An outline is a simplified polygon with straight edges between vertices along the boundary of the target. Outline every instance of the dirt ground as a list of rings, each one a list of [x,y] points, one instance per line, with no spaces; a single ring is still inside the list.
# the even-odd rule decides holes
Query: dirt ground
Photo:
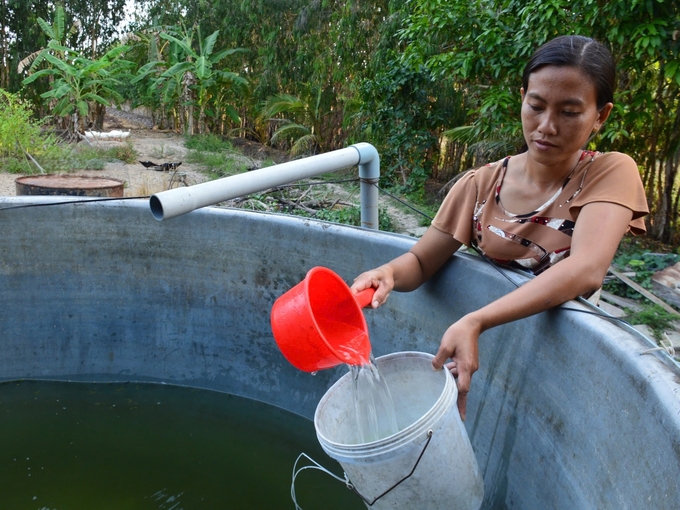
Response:
[[[107,163],[103,170],[84,170],[75,172],[71,175],[84,175],[92,177],[104,177],[125,181],[125,196],[146,196],[169,188],[172,180],[173,187],[181,181],[187,184],[195,184],[203,181],[207,178],[190,164],[186,162],[186,150],[182,136],[175,133],[163,133],[146,129],[131,129],[128,139],[138,152],[140,161],[152,161],[159,164],[169,162],[182,162],[176,173],[159,171],[147,168],[138,162],[130,164],[121,162]],[[16,179],[22,175],[16,174],[0,173],[0,196],[16,196]],[[117,145],[123,145],[127,141],[117,140],[92,140],[91,145],[106,148]]]
[[[88,142],[94,146],[105,148],[131,143],[138,153],[138,161],[130,164],[119,162],[107,163],[102,170],[82,170],[69,174],[116,179],[125,182],[124,193],[126,197],[147,196],[174,187],[196,184],[205,181],[208,177],[198,167],[186,161],[187,150],[184,144],[184,137],[178,133],[155,131],[149,118],[130,112],[110,109],[107,113],[103,133],[110,133],[113,129],[130,133],[127,137],[118,139],[92,140]],[[257,168],[265,160],[272,160],[278,164],[289,159],[286,153],[258,144],[236,139],[233,144],[242,152],[245,165],[250,168]],[[387,197],[381,195],[380,206],[385,208],[400,232],[412,236],[421,236],[425,229],[419,225],[419,216],[405,211],[397,206]],[[15,180],[23,175],[0,172],[0,196],[13,196],[17,194]],[[160,171],[143,166],[139,161],[150,161],[157,164],[177,162],[183,162],[176,171]],[[348,197],[339,186],[330,193],[335,194],[343,201],[358,201],[358,197]],[[89,143],[81,140],[81,144]]]
[[[108,108],[102,133],[110,133],[117,131],[130,134],[116,139],[94,139],[78,142],[83,146],[88,144],[105,149],[131,143],[139,155],[135,163],[110,162],[101,170],[86,170],[71,172],[70,175],[78,175],[116,179],[125,182],[125,197],[147,196],[173,187],[196,184],[204,181],[208,178],[200,169],[187,161],[187,150],[184,144],[184,138],[180,133],[160,131],[155,129],[149,117],[132,112]],[[283,153],[277,154],[270,148],[246,146],[240,149],[249,156],[244,156],[244,163],[248,166],[257,167],[260,160],[272,159],[277,162],[287,156]],[[16,179],[24,175],[17,174],[0,173],[0,196],[16,196]],[[183,162],[175,171],[161,171],[143,166],[139,161],[150,161],[157,164]]]

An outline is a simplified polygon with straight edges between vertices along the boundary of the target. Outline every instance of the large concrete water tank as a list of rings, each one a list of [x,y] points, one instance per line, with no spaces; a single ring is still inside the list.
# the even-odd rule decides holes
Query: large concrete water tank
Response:
[[[286,216],[212,208],[162,222],[154,220],[145,201],[113,201],[58,205],[59,197],[0,198],[0,380],[47,379],[82,381],[153,381],[216,389],[283,407],[310,419],[327,388],[345,371],[341,368],[323,371],[313,377],[290,366],[277,349],[270,331],[269,314],[273,302],[316,265],[328,266],[349,282],[359,273],[408,250],[415,240],[408,237]],[[586,312],[596,311],[585,303],[571,302],[561,308],[488,331],[480,338],[480,366],[469,397],[466,426],[486,483],[484,508],[540,509],[553,508],[680,508],[680,370],[675,362],[634,331]],[[409,350],[436,352],[442,332],[458,317],[512,290],[513,284],[481,259],[457,252],[432,282],[409,294],[393,293],[386,307],[365,311],[375,356]],[[521,284],[524,277],[508,272],[509,278]]]

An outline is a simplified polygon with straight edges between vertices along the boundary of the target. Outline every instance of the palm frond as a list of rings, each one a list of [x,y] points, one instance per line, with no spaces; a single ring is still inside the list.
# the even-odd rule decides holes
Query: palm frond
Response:
[[[271,138],[271,143],[276,144],[280,139],[291,138],[296,138],[311,135],[311,131],[306,127],[302,125],[294,123],[287,123],[277,129]]]
[[[291,148],[291,155],[296,156],[307,152],[313,148],[317,141],[317,137],[313,134],[309,134],[301,137],[297,140],[295,142]]]
[[[467,144],[473,143],[477,133],[473,126],[461,126],[442,132],[442,136],[456,142]]]
[[[23,73],[24,69],[31,67],[31,65],[40,54],[44,50],[40,50],[32,53],[20,61],[17,67],[17,71],[19,74]]]
[[[265,103],[262,116],[267,117],[274,117],[281,113],[295,113],[304,111],[305,107],[305,103],[296,97],[288,94],[281,94],[270,97]]]

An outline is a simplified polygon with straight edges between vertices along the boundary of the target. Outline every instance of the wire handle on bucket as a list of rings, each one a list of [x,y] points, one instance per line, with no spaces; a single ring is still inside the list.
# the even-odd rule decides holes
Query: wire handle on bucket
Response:
[[[295,480],[300,472],[307,469],[315,469],[325,472],[337,480],[345,483],[346,486],[360,497],[367,506],[371,507],[381,498],[390,492],[406,480],[413,475],[431,440],[434,431],[430,429],[427,433],[427,440],[410,473],[396,483],[374,499],[371,502],[360,493],[356,489],[349,479],[346,473],[344,473],[344,479],[342,479],[319,464],[304,453],[300,454],[296,460],[293,469],[293,473],[291,487],[291,496],[297,510],[302,510],[298,504],[296,499],[295,488]],[[297,464],[303,456],[314,464],[310,466],[304,466],[298,469]]]
[[[305,453],[301,453],[296,460],[293,467],[293,472],[291,486],[291,497],[295,505],[296,510],[302,510],[297,502],[295,490],[295,481],[299,473],[307,469],[313,469],[322,471],[339,481],[344,483],[349,486],[350,483],[345,472],[345,479],[341,478],[322,466],[306,454]],[[313,465],[304,466],[298,469],[297,465],[301,458],[303,457],[310,461]]]
[[[429,429],[427,433],[428,438],[410,473],[396,483],[374,499],[370,501],[361,494],[347,478],[345,473],[347,487],[354,492],[364,501],[367,506],[371,507],[381,498],[386,495],[406,480],[412,476],[415,471],[429,444],[433,434],[433,430]]]

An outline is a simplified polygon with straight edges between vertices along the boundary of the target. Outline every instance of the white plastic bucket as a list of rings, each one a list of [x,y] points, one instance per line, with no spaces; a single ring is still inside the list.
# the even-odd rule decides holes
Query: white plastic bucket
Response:
[[[356,436],[356,427],[351,374],[346,374],[329,389],[318,404],[314,419],[318,440],[327,454],[339,462],[357,493],[361,495],[369,508],[382,509],[423,509],[478,510],[483,502],[483,483],[472,447],[456,406],[457,392],[455,381],[448,370],[434,371],[431,365],[433,355],[419,352],[401,352],[380,357],[375,361],[390,389],[396,409],[399,432],[377,441],[361,444],[351,444]]]

